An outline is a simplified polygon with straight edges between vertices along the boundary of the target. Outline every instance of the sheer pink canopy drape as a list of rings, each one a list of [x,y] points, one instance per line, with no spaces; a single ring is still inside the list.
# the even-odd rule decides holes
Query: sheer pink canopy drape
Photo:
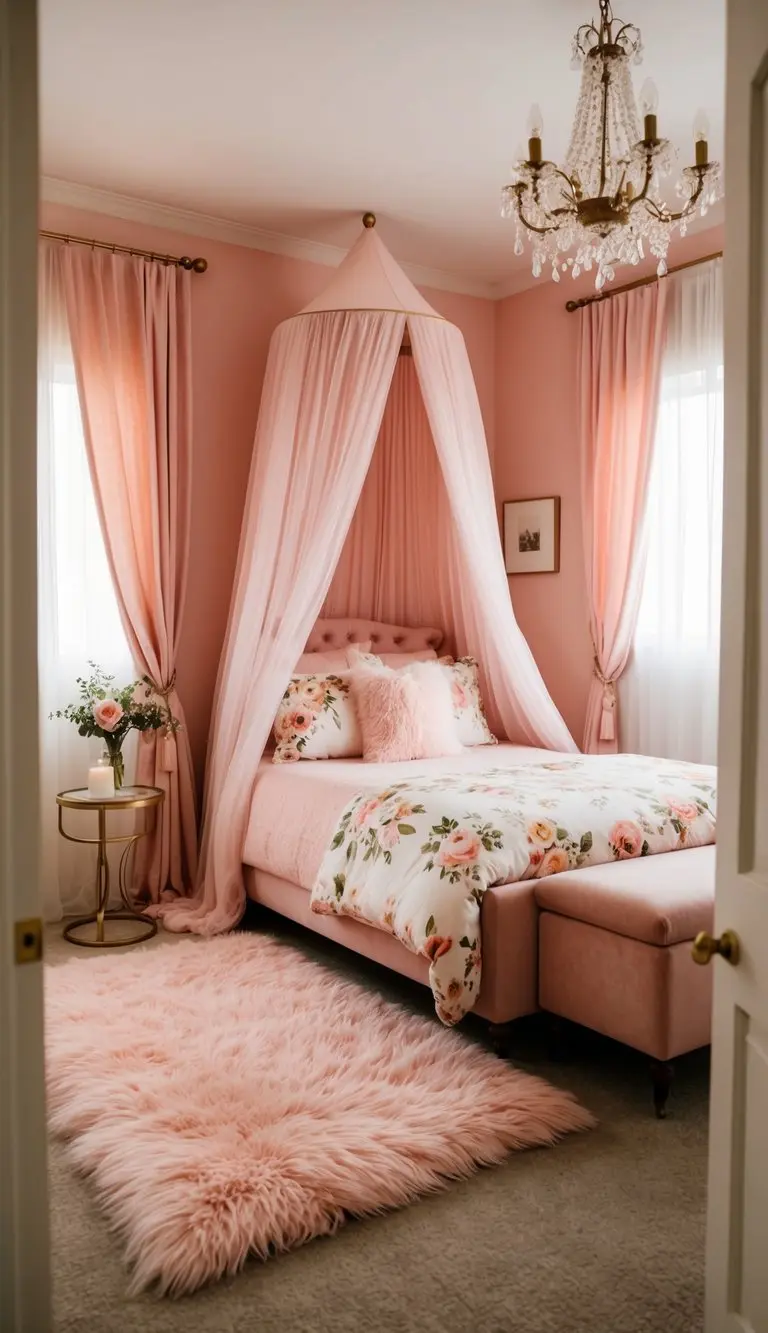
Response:
[[[227,929],[238,922],[244,905],[241,859],[254,779],[282,693],[323,604],[370,463],[405,325],[404,315],[386,312],[335,312],[291,319],[279,326],[271,342],[259,417],[229,626],[217,684],[207,777],[200,875],[196,900],[169,905],[162,914],[166,928],[207,934]]]
[[[580,412],[582,507],[587,586],[595,661],[585,723],[584,750],[588,752],[614,752],[618,749],[617,682],[627,664],[638,615],[643,565],[643,522],[658,407],[660,372],[666,324],[666,284],[656,283],[588,305],[581,314],[580,369]]]
[[[329,592],[369,468],[396,366],[407,315],[385,311],[342,310],[300,315],[280,326],[272,340],[258,424],[233,603],[218,683],[209,761],[200,875],[196,900],[169,904],[162,913],[168,929],[211,933],[236,925],[244,906],[241,858],[256,772],[283,689]],[[563,751],[576,748],[546,690],[514,618],[508,594],[481,415],[464,342],[458,330],[435,316],[408,317],[410,334],[430,432],[444,480],[444,516],[451,512],[451,527],[437,547],[413,544],[413,533],[401,532],[409,554],[434,565],[436,548],[446,554],[438,598],[446,613],[452,608],[459,649],[472,651],[483,664],[488,698],[509,736]],[[354,596],[374,592],[374,574],[369,566]],[[347,564],[348,587],[353,588],[356,572]],[[423,421],[416,432],[424,439]]]
[[[178,637],[186,587],[191,469],[191,374],[190,273],[175,267],[79,246],[56,245],[52,252],[60,266],[89,462],[106,549],[127,638],[139,672],[151,678],[156,692],[183,726],[176,734],[145,732],[138,745],[137,781],[163,788],[166,797],[154,831],[141,849],[136,866],[139,895],[157,902],[168,887],[180,894],[192,891],[197,869],[197,837],[193,769],[182,704],[175,686]]]

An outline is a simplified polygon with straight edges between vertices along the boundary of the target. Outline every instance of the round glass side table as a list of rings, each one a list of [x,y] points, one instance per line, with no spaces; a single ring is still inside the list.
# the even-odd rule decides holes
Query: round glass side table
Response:
[[[128,895],[126,873],[129,854],[139,839],[150,831],[149,825],[131,834],[108,836],[106,826],[107,812],[112,811],[145,809],[154,811],[154,817],[164,798],[164,790],[151,786],[125,786],[112,796],[91,796],[86,788],[64,791],[57,795],[59,833],[71,842],[94,845],[98,848],[95,884],[95,913],[77,918],[65,925],[63,936],[71,943],[87,947],[116,947],[142,942],[157,934],[157,922],[134,908]],[[63,825],[63,814],[64,810],[95,810],[98,815],[98,838],[77,837],[66,831]],[[109,909],[110,885],[110,869],[107,857],[107,847],[113,844],[125,844],[119,863],[118,884],[124,909]],[[139,929],[129,934],[118,933],[109,938],[108,926],[115,921],[136,922]]]

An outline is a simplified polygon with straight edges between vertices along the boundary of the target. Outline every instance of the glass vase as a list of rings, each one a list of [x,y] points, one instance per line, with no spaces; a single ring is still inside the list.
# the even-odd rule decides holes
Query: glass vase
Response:
[[[124,780],[124,757],[122,753],[122,738],[104,737],[105,749],[104,753],[113,769],[115,790],[122,788]]]

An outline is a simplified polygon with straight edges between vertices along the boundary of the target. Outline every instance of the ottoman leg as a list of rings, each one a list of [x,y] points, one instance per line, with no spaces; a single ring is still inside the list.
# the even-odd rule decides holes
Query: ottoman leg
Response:
[[[546,1013],[547,1046],[548,1058],[554,1063],[565,1062],[567,1055],[567,1048],[565,1026],[564,1020],[556,1014]]]
[[[650,1065],[653,1090],[653,1098],[656,1117],[660,1119],[666,1118],[666,1105],[672,1084],[674,1073],[674,1067],[672,1063],[652,1060]]]

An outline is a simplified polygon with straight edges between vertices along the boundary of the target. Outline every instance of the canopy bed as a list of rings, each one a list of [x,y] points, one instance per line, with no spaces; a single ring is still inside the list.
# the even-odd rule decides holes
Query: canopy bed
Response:
[[[658,816],[643,807],[641,826],[615,816],[614,828],[585,832],[571,844],[557,827],[540,867],[524,841],[502,866],[500,830],[487,834],[484,879],[472,867],[477,938],[461,938],[469,981],[450,1005],[436,982],[439,958],[448,948],[431,912],[422,934],[398,923],[394,890],[386,921],[361,910],[329,851],[345,852],[360,878],[400,856],[395,829],[363,859],[345,839],[351,821],[375,840],[354,803],[385,783],[388,797],[412,780],[425,789],[468,786],[476,805],[496,794],[496,810],[510,783],[540,785],[548,770],[567,769],[577,751],[514,618],[503,559],[490,467],[478,399],[462,334],[427,303],[388,254],[366,214],[364,232],[321,295],[276,329],[270,345],[228,630],[218,678],[207,778],[201,866],[196,896],[161,907],[166,928],[211,934],[236,926],[250,897],[421,981],[429,976],[443,1021],[455,1021],[470,1007],[498,1024],[537,1008],[537,912],[533,884],[545,873],[607,860],[618,893],[630,858],[652,852],[645,880],[653,880],[653,862],[687,862],[667,849],[714,841],[713,774],[654,772],[651,786],[673,785],[678,805]],[[458,757],[391,765],[367,764],[337,738],[320,763],[271,763],[308,757],[305,712],[288,743],[276,728],[276,753],[269,754],[270,731],[291,690],[349,689],[342,677],[316,674],[341,665],[332,655],[360,641],[374,655],[436,659],[438,649],[469,663],[493,733],[458,745]],[[455,888],[464,847],[441,865],[440,881]],[[595,782],[570,768],[557,785],[572,801],[575,788]],[[508,844],[530,805],[523,802],[509,817]],[[626,778],[632,801],[647,773]],[[579,758],[579,773],[605,757]],[[490,770],[497,787],[477,783]]]

